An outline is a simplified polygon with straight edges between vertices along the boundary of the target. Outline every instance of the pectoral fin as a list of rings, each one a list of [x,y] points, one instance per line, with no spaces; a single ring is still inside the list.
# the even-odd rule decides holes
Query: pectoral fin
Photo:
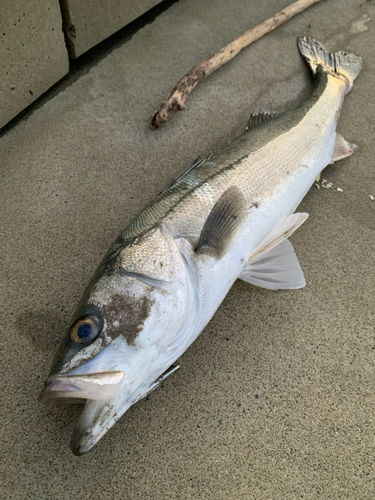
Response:
[[[350,156],[357,148],[357,146],[348,142],[338,133],[336,133],[336,137],[335,141],[334,150],[331,159],[331,163],[332,163]]]
[[[297,213],[286,217],[280,220],[278,224],[273,228],[252,252],[240,276],[241,279],[254,285],[273,290],[282,289],[293,289],[302,288],[305,284],[304,276],[291,244],[287,239],[307,218],[309,214],[303,213]]]
[[[199,240],[197,252],[208,254],[216,258],[221,258],[227,251],[235,235],[246,215],[246,201],[243,194],[237,186],[230,186],[220,197],[214,206],[205,223]]]
[[[252,261],[247,263],[240,276],[241,279],[253,285],[272,290],[285,289],[296,289],[304,287],[306,284],[303,273],[294,251],[292,244],[287,239],[276,247]]]

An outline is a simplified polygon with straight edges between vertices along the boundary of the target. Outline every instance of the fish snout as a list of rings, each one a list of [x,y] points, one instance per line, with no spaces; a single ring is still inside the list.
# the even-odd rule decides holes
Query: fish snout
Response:
[[[39,402],[48,406],[59,404],[83,404],[87,400],[110,401],[115,397],[121,388],[124,375],[124,371],[110,371],[105,372],[70,375],[61,375],[53,376],[47,379],[45,387],[39,395],[38,400]]]

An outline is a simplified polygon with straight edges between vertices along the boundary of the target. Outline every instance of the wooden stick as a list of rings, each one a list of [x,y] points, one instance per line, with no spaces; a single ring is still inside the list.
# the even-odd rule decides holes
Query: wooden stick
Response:
[[[185,101],[190,93],[200,81],[233,58],[243,49],[266,34],[270,32],[310,6],[322,0],[299,0],[281,11],[271,18],[268,19],[254,28],[249,30],[239,37],[224,47],[208,59],[200,63],[188,72],[176,85],[167,99],[161,103],[150,118],[150,124],[153,129],[157,128],[167,121],[172,114],[178,111],[185,109]]]

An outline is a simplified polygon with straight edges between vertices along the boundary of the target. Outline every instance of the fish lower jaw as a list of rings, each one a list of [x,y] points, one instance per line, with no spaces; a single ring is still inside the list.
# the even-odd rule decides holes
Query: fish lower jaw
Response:
[[[72,435],[70,445],[71,449],[75,455],[80,456],[89,452],[94,446],[113,426],[119,419],[136,401],[140,399],[138,391],[126,396],[119,393],[113,401],[88,400],[79,417]]]
[[[168,368],[165,373],[160,374],[161,369],[155,371],[147,377],[143,383],[132,389],[132,385],[137,385],[135,381],[131,384],[129,380],[120,390],[114,399],[110,401],[88,400],[80,415],[72,435],[70,447],[75,455],[83,455],[90,451],[94,446],[109,430],[126,412],[134,404],[150,394],[164,380],[178,369],[179,365]]]

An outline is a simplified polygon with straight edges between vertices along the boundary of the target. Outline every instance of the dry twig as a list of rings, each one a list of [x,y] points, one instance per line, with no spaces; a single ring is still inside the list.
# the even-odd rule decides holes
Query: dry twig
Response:
[[[299,0],[281,11],[271,18],[268,19],[254,28],[249,30],[206,60],[201,62],[187,73],[176,85],[167,99],[161,103],[150,118],[150,124],[152,128],[159,128],[175,112],[185,109],[185,101],[190,93],[199,82],[204,78],[226,63],[238,54],[241,50],[287,21],[310,6],[322,0]]]

